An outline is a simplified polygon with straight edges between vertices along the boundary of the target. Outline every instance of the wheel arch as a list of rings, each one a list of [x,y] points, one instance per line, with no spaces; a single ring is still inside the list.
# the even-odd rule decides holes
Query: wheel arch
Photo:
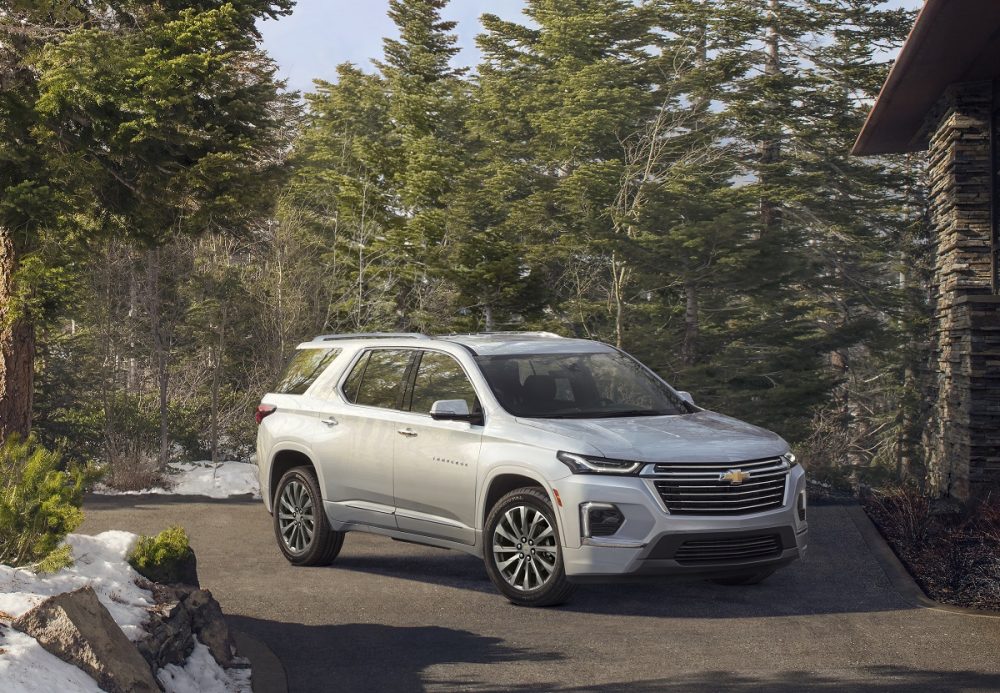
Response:
[[[308,452],[297,447],[286,447],[274,452],[271,458],[270,468],[268,474],[268,491],[267,504],[269,509],[273,512],[274,501],[277,484],[283,475],[289,470],[296,467],[308,467],[316,477],[322,494],[325,487],[320,469]]]
[[[527,487],[538,487],[548,496],[557,522],[562,535],[562,521],[560,507],[553,494],[551,486],[540,476],[531,470],[518,467],[504,467],[494,471],[484,483],[480,501],[480,506],[477,516],[480,531],[485,531],[486,520],[492,507],[506,494],[518,488]]]

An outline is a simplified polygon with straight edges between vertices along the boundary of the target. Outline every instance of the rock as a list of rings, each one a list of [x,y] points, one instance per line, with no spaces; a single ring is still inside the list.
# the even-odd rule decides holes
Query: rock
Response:
[[[90,586],[74,591],[53,596],[14,621],[13,627],[36,639],[45,650],[88,673],[107,693],[159,693],[160,689],[146,663],[134,644],[130,642]]]
[[[191,592],[189,596],[185,602],[192,615],[194,632],[202,643],[207,646],[214,658],[221,666],[228,667],[232,665],[235,652],[235,647],[226,621],[220,606],[209,591],[199,589]]]
[[[235,649],[231,635],[220,606],[209,591],[181,585],[166,586],[157,584],[151,587],[158,606],[150,615],[150,619],[145,626],[149,636],[137,643],[138,649],[154,671],[169,664],[183,664],[193,650],[195,638],[207,646],[213,657],[221,666],[230,667],[234,664]]]
[[[200,587],[197,569],[197,557],[192,549],[175,567],[176,574],[175,578],[179,584]]]

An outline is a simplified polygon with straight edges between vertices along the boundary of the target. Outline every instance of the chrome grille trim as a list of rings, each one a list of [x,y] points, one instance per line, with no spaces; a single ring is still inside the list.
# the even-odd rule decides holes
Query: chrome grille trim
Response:
[[[740,515],[760,512],[783,507],[790,465],[779,457],[739,462],[691,463],[661,463],[646,465],[641,476],[650,480],[668,512],[674,515]],[[720,478],[732,469],[748,474],[747,480],[739,484],[733,484]]]

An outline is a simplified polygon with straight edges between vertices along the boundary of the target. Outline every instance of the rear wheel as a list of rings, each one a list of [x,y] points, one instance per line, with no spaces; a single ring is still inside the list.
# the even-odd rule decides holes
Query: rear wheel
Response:
[[[512,491],[499,500],[488,515],[484,535],[486,569],[496,588],[516,605],[542,607],[564,603],[576,589],[566,578],[558,530],[553,509],[547,496],[541,489],[528,487]]]
[[[711,579],[710,582],[717,584],[731,586],[746,586],[759,584],[775,572],[775,569],[763,569],[761,570],[736,574],[724,577]]]
[[[344,532],[332,531],[322,506],[322,498],[317,479],[309,467],[296,467],[288,471],[281,477],[276,490],[273,517],[275,535],[280,549],[287,560],[295,566],[317,566],[330,565],[339,553],[344,539]]]

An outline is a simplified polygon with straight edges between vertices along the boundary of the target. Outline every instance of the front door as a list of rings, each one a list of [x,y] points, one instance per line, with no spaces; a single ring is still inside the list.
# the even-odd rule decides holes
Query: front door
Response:
[[[483,432],[482,426],[458,421],[436,421],[428,415],[434,401],[464,399],[472,412],[478,410],[477,394],[461,366],[451,355],[433,351],[422,351],[403,407],[408,410],[396,432],[394,472],[396,519],[400,529],[428,536],[449,539],[471,545],[475,543],[475,518],[477,467]]]

